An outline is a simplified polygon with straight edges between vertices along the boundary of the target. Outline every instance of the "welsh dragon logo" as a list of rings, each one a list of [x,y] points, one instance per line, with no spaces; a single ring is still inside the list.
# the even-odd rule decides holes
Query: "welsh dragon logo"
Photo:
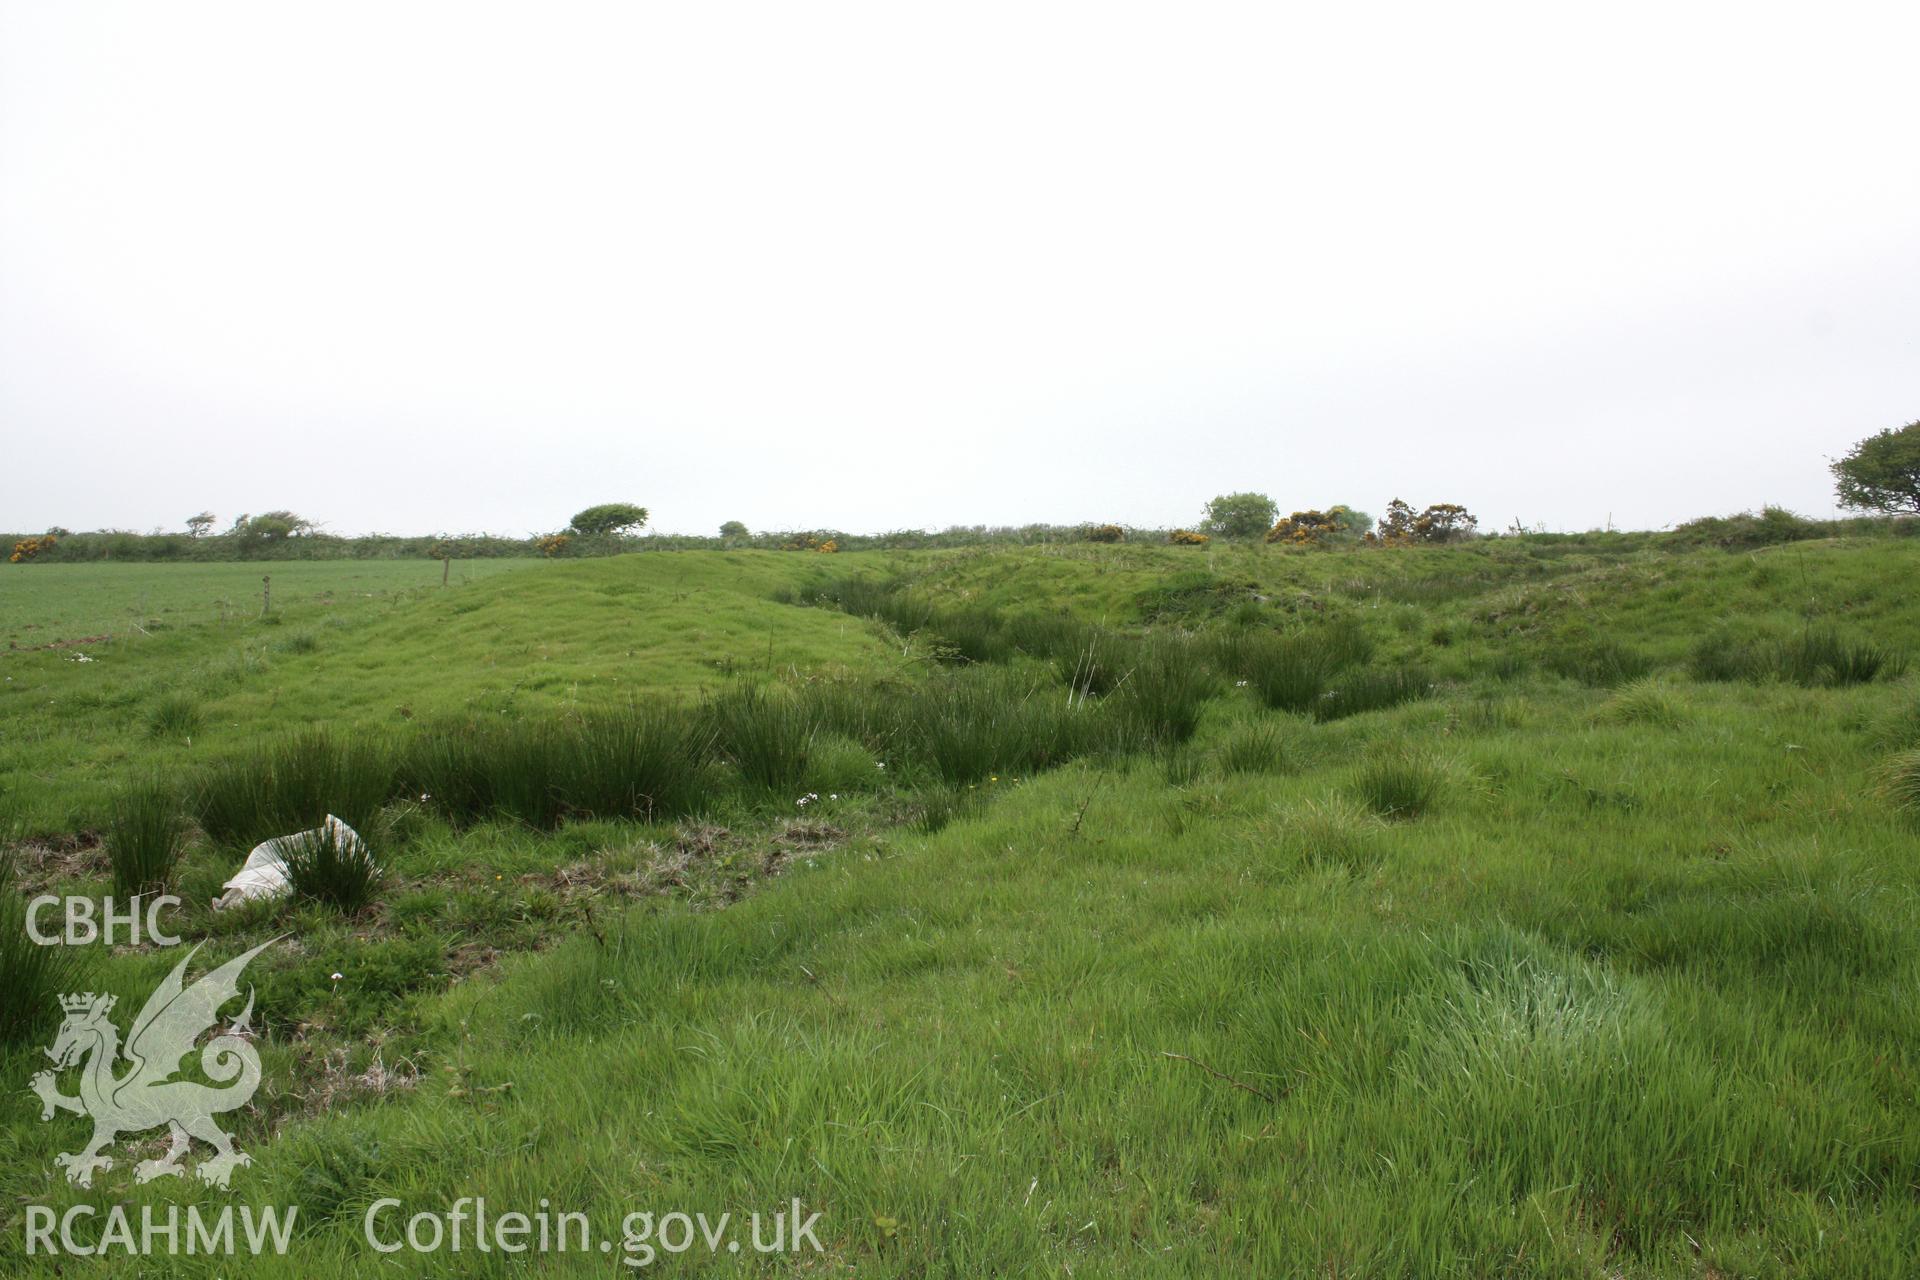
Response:
[[[254,1002],[251,987],[243,1010],[227,1031],[211,1039],[201,1051],[201,1071],[224,1088],[176,1078],[199,1037],[214,1026],[220,1008],[237,996],[241,971],[275,939],[244,953],[185,987],[182,977],[198,947],[189,952],[147,1000],[122,1047],[118,1029],[109,1017],[118,997],[88,993],[61,996],[65,1019],[48,1054],[56,1066],[33,1076],[32,1089],[41,1098],[43,1122],[61,1109],[92,1118],[93,1138],[81,1152],[55,1156],[70,1182],[89,1188],[95,1170],[111,1170],[114,1161],[102,1153],[117,1137],[166,1125],[172,1138],[165,1156],[136,1164],[137,1183],[184,1173],[181,1163],[195,1137],[217,1149],[193,1170],[203,1182],[225,1188],[234,1169],[252,1163],[213,1119],[247,1104],[262,1079],[258,1054],[245,1037]],[[79,1065],[78,1096],[58,1093],[56,1073]],[[129,1065],[124,1074],[114,1074],[122,1059]]]

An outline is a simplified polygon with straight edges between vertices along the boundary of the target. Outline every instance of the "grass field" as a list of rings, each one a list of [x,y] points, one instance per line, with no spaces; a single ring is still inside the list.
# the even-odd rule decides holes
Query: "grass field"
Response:
[[[217,962],[283,934],[251,967],[264,1085],[228,1126],[255,1160],[225,1192],[184,1178],[135,1186],[131,1167],[166,1144],[137,1138],[83,1191],[53,1165],[87,1130],[26,1091],[59,1011],[0,1046],[0,1272],[73,1276],[128,1263],[24,1255],[27,1205],[300,1205],[286,1258],[149,1258],[145,1274],[281,1276],[615,1274],[622,1254],[374,1253],[361,1221],[382,1196],[418,1213],[481,1195],[494,1210],[577,1209],[615,1239],[627,1213],[819,1211],[820,1254],[664,1253],[655,1266],[695,1274],[1874,1277],[1908,1274],[1920,1236],[1920,686],[1902,660],[1920,647],[1920,546],[1866,539],[1683,554],[1497,540],[1471,547],[1347,552],[1092,546],[843,555],[690,552],[536,564],[439,588],[437,565],[275,565],[276,616],[239,608],[251,566],[35,566],[0,574],[3,627],[59,632],[158,617],[99,644],[0,653],[0,778],[18,891],[105,894],[131,833],[127,796],[149,788],[186,820],[177,930]],[[249,845],[318,807],[357,813],[386,874],[357,913],[309,899],[215,915],[206,904]],[[130,947],[80,953],[78,973],[0,975],[22,1023],[52,989],[110,991],[135,1010],[179,954]]]
[[[361,561],[295,561],[264,563],[138,564],[91,563],[36,566],[32,573],[11,573],[0,578],[0,638],[13,650],[72,643],[101,635],[122,638],[208,623],[237,626],[260,616],[264,604],[277,604],[282,610],[335,605],[371,598],[386,598],[441,585],[441,562],[422,560],[365,560]],[[539,562],[530,560],[483,559],[460,562],[451,572],[463,584]]]

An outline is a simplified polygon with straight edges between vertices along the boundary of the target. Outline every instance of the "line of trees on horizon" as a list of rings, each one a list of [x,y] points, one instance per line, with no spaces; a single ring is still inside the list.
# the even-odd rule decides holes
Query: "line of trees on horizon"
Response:
[[[642,533],[651,513],[628,502],[599,503],[577,512],[562,531],[525,537],[487,533],[341,536],[288,509],[242,514],[216,534],[217,515],[205,510],[186,518],[181,532],[110,529],[79,533],[57,526],[37,534],[0,534],[0,545],[12,541],[11,562],[292,560],[594,556],[644,550],[751,549],[819,552],[1095,542],[1154,542],[1203,547],[1217,541],[1316,547],[1449,543],[1488,537],[1583,541],[1645,540],[1663,545],[1747,547],[1828,536],[1920,535],[1920,421],[1869,436],[1829,465],[1840,506],[1872,515],[1834,520],[1810,519],[1780,507],[1691,520],[1667,530],[1552,533],[1517,521],[1500,531],[1481,530],[1477,518],[1459,503],[1434,503],[1420,510],[1396,497],[1380,520],[1344,503],[1282,515],[1267,494],[1237,491],[1209,501],[1196,528],[1163,529],[1099,523],[951,526],[941,531],[903,530],[861,535],[833,529],[752,531],[741,520],[726,521],[713,536]]]

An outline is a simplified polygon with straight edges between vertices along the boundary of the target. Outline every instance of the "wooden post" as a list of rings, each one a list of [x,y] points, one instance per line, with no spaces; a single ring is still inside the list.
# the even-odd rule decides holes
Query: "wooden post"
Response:
[[[450,565],[451,561],[450,557],[443,557],[443,588],[447,586],[450,573]]]
[[[270,614],[270,575],[263,575],[263,616]]]

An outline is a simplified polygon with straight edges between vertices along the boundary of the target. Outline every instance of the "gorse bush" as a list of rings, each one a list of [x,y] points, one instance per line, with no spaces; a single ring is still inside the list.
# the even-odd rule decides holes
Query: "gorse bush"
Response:
[[[26,933],[26,898],[17,883],[14,854],[0,848],[0,990],[5,993],[0,1002],[0,1047],[29,1043],[57,1022],[60,1016],[59,996],[79,989],[84,975],[84,950],[78,947],[40,946]]]
[[[112,872],[115,893],[124,896],[160,892],[168,888],[184,845],[184,828],[177,793],[155,780],[125,788],[114,797],[106,825],[104,842]]]
[[[351,913],[359,910],[372,901],[382,875],[369,846],[358,834],[331,817],[318,828],[286,836],[277,843],[294,897],[317,902]]]

